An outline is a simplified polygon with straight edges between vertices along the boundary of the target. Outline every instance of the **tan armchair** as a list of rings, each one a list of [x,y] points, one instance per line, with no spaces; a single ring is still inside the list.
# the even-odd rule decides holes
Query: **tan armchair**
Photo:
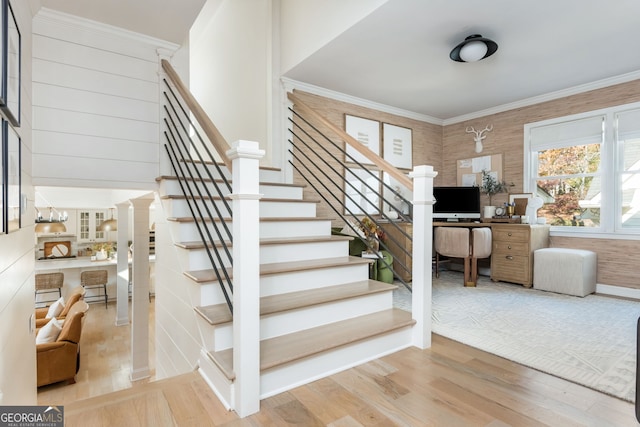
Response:
[[[64,308],[60,314],[56,318],[60,320],[65,318],[73,305],[78,301],[83,299],[86,291],[82,286],[78,286],[78,287],[74,289],[65,304]],[[36,328],[40,328],[49,322],[50,319],[45,317],[48,311],[48,307],[41,308],[37,308],[35,312]]]
[[[79,346],[84,316],[89,307],[87,303],[83,301],[77,301],[71,308],[67,314],[60,334],[55,342],[40,344],[36,345],[37,359],[37,387],[65,380],[69,380],[70,383],[75,383],[75,376],[79,368]]]

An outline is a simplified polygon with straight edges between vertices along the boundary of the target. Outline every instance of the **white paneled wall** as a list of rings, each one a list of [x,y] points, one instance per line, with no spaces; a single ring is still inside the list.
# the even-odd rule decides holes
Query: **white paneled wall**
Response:
[[[29,2],[11,1],[21,34],[22,57],[21,96],[21,126],[15,129],[21,139],[21,191],[27,203],[22,218],[22,228],[9,234],[0,234],[0,405],[37,405],[35,335],[31,327],[31,318],[34,312],[34,239],[33,230],[34,212],[33,207],[34,195],[31,179],[32,168],[31,161],[32,140],[31,125],[32,102],[31,81],[31,30],[32,20]]]
[[[165,53],[174,51],[179,47],[170,43],[49,10],[43,8],[35,17],[33,23],[33,151],[34,185],[136,189],[155,189],[155,178],[159,175],[160,93],[158,50]]]

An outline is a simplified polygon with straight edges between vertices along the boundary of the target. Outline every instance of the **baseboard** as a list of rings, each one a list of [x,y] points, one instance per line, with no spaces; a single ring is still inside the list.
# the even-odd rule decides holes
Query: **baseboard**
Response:
[[[601,284],[596,284],[596,292],[597,294],[628,298],[633,299],[640,300],[640,289],[630,288],[618,286],[609,285]]]

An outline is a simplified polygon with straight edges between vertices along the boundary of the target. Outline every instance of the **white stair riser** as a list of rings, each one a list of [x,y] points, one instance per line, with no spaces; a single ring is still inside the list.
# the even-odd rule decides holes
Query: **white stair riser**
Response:
[[[207,252],[204,248],[200,249],[181,249],[178,251],[178,255],[181,265],[184,265],[188,271],[209,269],[212,268],[211,261]],[[222,265],[227,268],[231,267],[231,263],[224,248],[220,246],[216,246],[215,248],[210,248],[212,258],[216,266],[220,266],[221,264],[220,260],[222,260]],[[232,257],[232,247],[227,247]]]
[[[218,281],[211,281],[213,282],[200,283],[196,283],[197,286],[200,286],[201,290],[200,294],[201,296],[201,303],[198,305],[204,306],[220,304],[226,304],[226,300],[223,292],[220,286]],[[232,300],[232,296],[227,287],[225,287],[228,293],[230,299]],[[221,277],[225,278],[221,273]]]
[[[187,177],[192,175],[197,178],[201,175],[203,179],[208,179],[212,176],[214,178],[221,176],[214,164],[188,163],[189,169],[185,168],[185,164],[181,164],[183,172]],[[282,173],[278,170],[260,169],[259,174],[259,178],[260,182],[283,182]],[[220,171],[227,180],[231,180],[231,174],[225,166],[219,166]],[[210,173],[206,172],[209,168]]]
[[[369,264],[355,264],[353,265],[343,266],[313,270],[308,270],[262,276],[260,282],[260,288],[261,296],[267,296],[290,292],[314,289],[364,280],[368,279]]]
[[[197,200],[195,205],[191,199],[188,203],[186,199],[164,199],[164,207],[169,216],[178,217],[192,217],[191,208],[196,216],[211,217],[216,218],[220,216],[225,217],[231,217],[231,212],[232,200],[226,200],[227,206],[222,200],[208,201]],[[261,218],[280,218],[315,217],[317,204],[313,202],[294,202],[262,200],[259,207]]]
[[[199,323],[202,333],[202,343],[205,350],[210,351],[220,351],[231,347],[233,334],[232,327],[232,323],[230,323],[219,325],[212,325],[208,322],[202,316],[198,315],[201,320]]]
[[[262,372],[261,377],[261,399],[269,397],[367,362],[401,350],[410,346],[412,341],[411,327],[401,329],[346,345],[329,352],[325,352],[293,362]]]
[[[273,184],[267,183],[261,183],[259,186],[259,192],[263,198],[286,199],[301,200],[303,197],[303,187]],[[159,194],[164,195],[183,195],[179,182],[176,180],[163,180],[160,184]],[[220,194],[212,182],[206,183],[198,183],[198,187],[202,194],[207,194],[205,188],[209,188],[209,192],[213,195],[221,195],[226,196],[231,193],[226,185],[222,182],[218,182],[217,185],[220,190]],[[191,181],[189,187],[194,194],[200,194]]]
[[[264,221],[260,223],[260,227],[259,238],[290,238],[299,237],[330,236],[330,220],[296,220],[294,221]],[[196,225],[192,222],[185,222],[169,221],[169,225],[172,235],[176,241],[201,241]],[[214,242],[219,240],[212,224],[204,223],[211,228],[211,234]],[[231,230],[233,225],[229,221],[226,226]],[[222,229],[220,222],[217,228]],[[205,239],[207,237],[205,232]]]
[[[393,308],[393,300],[391,291],[356,297],[314,306],[297,309],[261,317],[260,328],[260,339],[267,339],[307,329],[388,309]],[[217,351],[233,347],[233,334],[232,323],[224,324],[211,329],[211,335],[215,334],[215,347],[210,348]]]
[[[325,241],[323,242],[291,243],[260,245],[260,263],[262,264],[332,258],[338,256],[348,256],[348,241]],[[180,249],[178,252],[181,265],[185,265],[187,270],[201,270],[211,268],[211,261],[205,249]],[[227,267],[231,265],[222,246],[217,248],[223,263]],[[211,253],[216,265],[220,265],[213,249],[211,249]],[[232,255],[232,249],[230,246],[229,249]]]

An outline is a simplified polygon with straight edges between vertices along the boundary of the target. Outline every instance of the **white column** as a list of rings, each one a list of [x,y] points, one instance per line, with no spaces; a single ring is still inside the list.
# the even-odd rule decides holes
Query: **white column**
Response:
[[[433,231],[432,227],[433,221],[433,180],[437,175],[432,166],[421,165],[414,168],[410,175],[413,179],[413,233],[412,274],[412,316],[416,323],[413,330],[413,345],[422,349],[431,347],[432,316],[432,257]]]
[[[116,318],[115,322],[116,326],[120,326],[129,324],[128,296],[128,283],[129,279],[128,268],[129,263],[128,256],[128,241],[129,211],[130,203],[125,202],[116,204],[118,211],[117,250],[117,267],[116,296],[117,301]]]
[[[260,411],[260,336],[259,235],[259,161],[264,155],[264,150],[260,150],[257,142],[239,140],[235,142],[227,154],[232,162],[232,174],[233,192],[231,196],[233,209],[233,305],[234,309],[233,322],[233,364],[236,377],[234,387],[235,410],[241,418]]]
[[[149,206],[153,201],[153,197],[129,200],[133,208],[133,227],[132,286],[132,313],[131,336],[131,372],[130,377],[133,382],[150,376],[149,359],[149,232]]]

